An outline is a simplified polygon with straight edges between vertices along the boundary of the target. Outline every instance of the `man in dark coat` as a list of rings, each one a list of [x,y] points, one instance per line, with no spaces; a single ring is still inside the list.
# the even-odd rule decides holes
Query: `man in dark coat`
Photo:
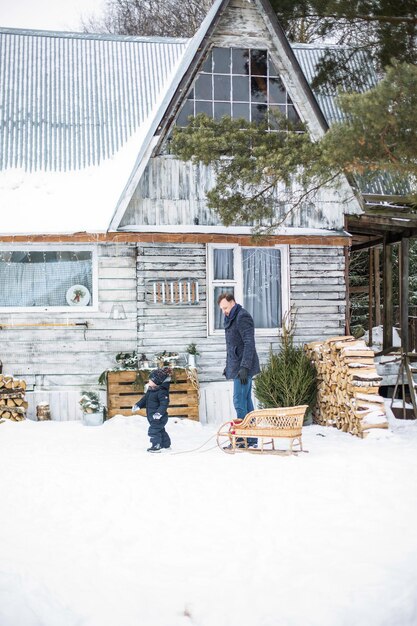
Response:
[[[227,355],[224,373],[227,379],[233,379],[234,383],[233,396],[233,402],[238,418],[243,419],[249,412],[254,410],[252,398],[252,379],[260,370],[259,360],[255,346],[254,322],[252,316],[239,304],[235,302],[233,294],[223,292],[218,298],[217,302],[224,315],[224,323]],[[256,439],[248,439],[248,445],[254,447],[257,443]]]
[[[165,429],[168,419],[167,409],[169,404],[169,392],[170,382],[169,371],[162,369],[157,369],[150,372],[149,379],[148,388],[146,392],[142,397],[132,408],[132,412],[141,409],[146,408],[146,414],[149,424],[148,435],[150,438],[151,447],[146,451],[154,453],[170,448],[171,442],[170,438]]]

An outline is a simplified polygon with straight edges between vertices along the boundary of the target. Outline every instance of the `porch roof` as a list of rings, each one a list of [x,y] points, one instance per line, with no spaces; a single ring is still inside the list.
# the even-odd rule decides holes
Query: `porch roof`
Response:
[[[346,216],[346,229],[352,237],[352,250],[355,251],[380,245],[384,243],[389,244],[397,243],[403,238],[417,238],[417,214],[405,212],[401,207],[397,207],[397,214],[383,213],[368,213]]]

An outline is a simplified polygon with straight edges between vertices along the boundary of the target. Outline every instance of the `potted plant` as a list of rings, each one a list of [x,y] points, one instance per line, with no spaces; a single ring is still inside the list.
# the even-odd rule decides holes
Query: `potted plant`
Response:
[[[93,426],[102,424],[104,419],[105,408],[101,401],[98,393],[93,391],[83,391],[79,401],[83,414],[83,423],[86,425]]]
[[[166,359],[168,366],[172,366],[173,367],[176,365],[179,358],[179,354],[176,352],[168,352]]]
[[[186,351],[188,354],[188,366],[191,367],[195,368],[196,366],[196,357],[200,355],[200,354],[197,349],[196,344],[192,342],[187,346]]]
[[[115,358],[116,362],[118,365],[119,369],[126,370],[133,370],[137,369],[138,363],[138,354],[134,351],[131,353],[124,353],[122,352],[117,354]]]
[[[150,368],[149,367],[149,361],[145,353],[142,353],[140,356],[139,360],[141,368],[146,369]]]
[[[167,354],[166,350],[162,351],[164,352],[159,352],[155,354],[154,359],[156,366],[156,367],[161,368],[165,365],[167,364],[166,358]]]
[[[166,366],[175,366],[177,359],[179,358],[179,354],[175,352],[169,352],[165,350],[162,352],[155,354],[155,360],[157,367],[162,368]]]

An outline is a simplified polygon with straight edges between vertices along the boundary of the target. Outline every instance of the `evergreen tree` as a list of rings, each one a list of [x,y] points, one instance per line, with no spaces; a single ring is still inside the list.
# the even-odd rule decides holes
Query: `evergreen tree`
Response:
[[[353,50],[367,50],[372,57],[378,70],[382,72],[394,60],[413,64],[417,64],[417,3],[413,0],[270,0],[279,20],[291,41],[300,41],[300,34],[306,30],[304,25],[308,24],[310,37],[309,41],[318,40],[347,45]],[[349,73],[348,64],[341,61],[330,48],[324,56],[317,68],[316,85],[331,82],[335,85],[340,84]],[[361,76],[357,74],[357,84],[361,84]]]
[[[383,171],[396,175],[416,177],[417,173],[417,65],[395,63],[388,69],[386,75],[374,88],[362,94],[342,94],[339,99],[341,107],[346,116],[346,122],[333,125],[323,140],[324,151],[331,159],[333,164],[343,170],[361,174],[365,171],[379,173]]]
[[[280,224],[273,220],[282,195],[290,211],[295,210],[322,186],[337,180],[339,174],[376,176],[386,171],[400,177],[408,176],[412,189],[405,201],[413,205],[417,202],[417,67],[406,64],[397,64],[388,70],[386,77],[373,89],[363,94],[349,94],[340,97],[340,105],[346,116],[346,121],[335,125],[317,142],[311,140],[306,128],[293,126],[283,118],[276,122],[274,132],[267,132],[268,126],[225,117],[218,122],[202,114],[192,119],[187,127],[175,130],[171,150],[182,159],[212,165],[216,173],[216,185],[207,195],[209,207],[215,209],[225,225],[256,222],[260,231],[271,230]],[[285,190],[291,185],[301,191],[290,196]]]

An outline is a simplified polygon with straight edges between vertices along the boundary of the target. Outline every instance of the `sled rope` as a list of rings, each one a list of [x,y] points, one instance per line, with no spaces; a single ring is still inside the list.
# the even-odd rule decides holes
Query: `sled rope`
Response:
[[[171,456],[175,455],[188,453],[195,452],[201,449],[215,437],[217,437],[217,433],[213,434],[209,439],[199,446],[195,448],[188,450],[181,451],[172,453]],[[216,446],[213,446],[207,449],[202,451],[202,452],[206,452],[213,449],[217,447],[217,443]]]

